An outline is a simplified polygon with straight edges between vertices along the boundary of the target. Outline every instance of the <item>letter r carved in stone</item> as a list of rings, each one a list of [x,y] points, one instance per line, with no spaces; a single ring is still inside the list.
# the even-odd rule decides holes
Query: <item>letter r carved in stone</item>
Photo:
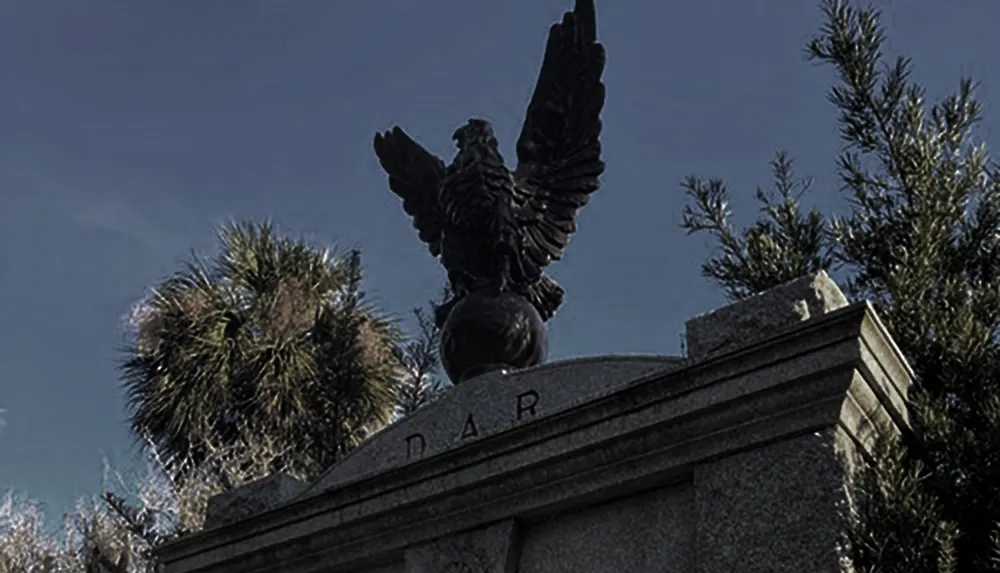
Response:
[[[519,422],[523,420],[527,414],[533,417],[536,415],[536,407],[539,401],[540,397],[539,393],[534,390],[527,390],[516,397],[516,420]]]

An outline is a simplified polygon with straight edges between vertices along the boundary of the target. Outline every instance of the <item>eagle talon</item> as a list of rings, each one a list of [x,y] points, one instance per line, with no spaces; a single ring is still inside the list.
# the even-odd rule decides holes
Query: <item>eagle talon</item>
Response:
[[[508,245],[504,243],[499,250],[505,254],[499,255],[498,263],[497,276],[493,285],[496,291],[497,296],[510,291],[510,286],[512,285],[511,272],[511,254],[505,252]]]
[[[496,295],[499,296],[505,293],[510,291],[510,279],[506,275],[502,273],[496,280],[493,285]]]

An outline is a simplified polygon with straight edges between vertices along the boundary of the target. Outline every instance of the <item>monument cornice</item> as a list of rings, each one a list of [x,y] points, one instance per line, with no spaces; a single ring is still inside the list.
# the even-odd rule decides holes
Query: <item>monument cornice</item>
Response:
[[[451,533],[507,519],[538,520],[566,505],[613,498],[658,485],[689,480],[697,464],[780,439],[833,429],[838,436],[863,446],[874,429],[906,428],[908,417],[899,381],[912,379],[912,373],[868,303],[858,303],[776,330],[764,339],[733,350],[663,366],[661,370],[618,385],[602,396],[588,395],[558,411],[527,420],[492,435],[484,426],[481,437],[437,454],[327,489],[314,487],[290,503],[249,519],[193,535],[157,549],[169,572],[241,570],[246,571],[311,571],[372,566],[398,559],[403,548]],[[442,400],[424,409],[422,418],[400,420],[395,431],[374,435],[371,448],[418,427],[423,419],[441,418],[442,410],[458,404]],[[503,374],[490,373],[457,386],[452,392],[476,393],[476,384],[504,385]],[[538,381],[558,379],[559,362],[515,374],[522,382],[537,373]]]

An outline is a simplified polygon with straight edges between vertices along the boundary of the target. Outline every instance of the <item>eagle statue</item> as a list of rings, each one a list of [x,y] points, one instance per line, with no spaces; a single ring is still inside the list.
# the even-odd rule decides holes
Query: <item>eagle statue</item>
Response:
[[[491,344],[509,347],[496,353],[518,354],[516,337],[531,334],[519,331],[525,320],[541,322],[544,340],[544,322],[551,318],[563,301],[564,290],[543,271],[552,261],[560,259],[575,228],[577,214],[597,188],[605,166],[601,158],[601,114],[606,96],[602,77],[605,61],[605,49],[597,42],[594,0],[576,0],[575,8],[551,27],[539,75],[516,146],[517,164],[513,171],[506,166],[489,121],[473,118],[453,133],[458,152],[449,166],[397,127],[374,137],[374,149],[393,193],[399,196],[420,237],[447,272],[452,297],[436,309],[435,320],[442,333],[442,362],[454,357],[444,348],[457,307],[471,297],[479,297],[477,313],[512,312],[506,332],[497,332]],[[501,365],[520,368],[544,360],[536,347],[520,357],[499,358]],[[503,331],[502,319],[484,320],[480,316],[465,334],[481,333],[488,322]],[[448,372],[453,380],[469,377],[457,372]],[[500,368],[496,364],[479,370]]]

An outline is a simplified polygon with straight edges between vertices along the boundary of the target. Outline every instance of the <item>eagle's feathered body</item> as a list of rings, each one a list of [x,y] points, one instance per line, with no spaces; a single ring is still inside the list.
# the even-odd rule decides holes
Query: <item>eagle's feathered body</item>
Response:
[[[598,187],[604,165],[600,158],[601,113],[605,96],[603,83],[604,49],[596,40],[596,22],[593,0],[577,0],[575,9],[552,27],[539,77],[517,145],[518,166],[512,172],[506,166],[489,123],[475,118],[454,133],[459,152],[447,168],[442,161],[421,147],[398,127],[375,137],[374,148],[389,178],[390,189],[402,198],[404,209],[412,218],[420,236],[447,271],[455,298],[441,308],[437,318],[440,327],[452,305],[471,293],[488,288],[520,294],[534,306],[544,320],[548,320],[562,302],[563,289],[543,272],[547,265],[560,258],[571,234],[576,230],[576,214]]]

